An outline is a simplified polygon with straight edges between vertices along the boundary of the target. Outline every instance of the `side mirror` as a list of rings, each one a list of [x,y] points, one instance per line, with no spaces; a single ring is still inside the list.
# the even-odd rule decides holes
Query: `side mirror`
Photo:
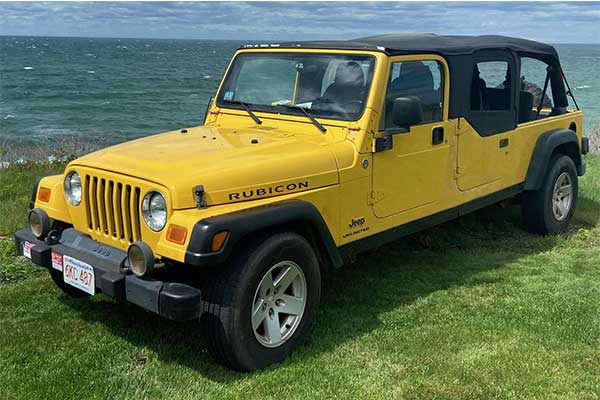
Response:
[[[408,132],[410,126],[419,124],[423,122],[423,111],[421,101],[414,97],[401,97],[395,99],[393,103],[392,116],[392,120],[396,128],[390,128],[393,129],[400,129]]]
[[[394,99],[392,113],[392,120],[394,127],[387,128],[384,133],[384,137],[377,138],[375,142],[375,151],[381,151],[393,148],[393,135],[408,133],[410,130],[410,126],[417,125],[423,122],[423,111],[421,101],[415,97],[402,97]]]

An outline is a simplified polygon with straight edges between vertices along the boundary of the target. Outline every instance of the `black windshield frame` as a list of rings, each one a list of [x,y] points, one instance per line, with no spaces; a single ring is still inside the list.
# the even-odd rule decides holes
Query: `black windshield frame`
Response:
[[[370,61],[370,66],[368,72],[364,74],[364,95],[360,111],[351,115],[344,113],[332,111],[324,111],[316,109],[307,109],[315,118],[335,120],[349,122],[354,122],[359,120],[363,117],[370,97],[373,84],[373,79],[377,65],[377,59],[373,54],[355,52],[349,53],[325,52],[310,52],[306,51],[300,52],[291,51],[287,52],[254,52],[239,52],[232,61],[231,65],[227,72],[220,89],[216,97],[216,105],[222,108],[242,110],[242,106],[230,103],[224,99],[225,93],[230,89],[232,80],[235,85],[243,59],[249,57],[276,57],[280,58],[317,57],[325,57],[333,59],[346,59],[350,61]],[[247,103],[253,111],[275,114],[292,115],[296,116],[299,115],[304,116],[301,110],[290,107],[283,107],[276,105],[252,104],[251,102]]]

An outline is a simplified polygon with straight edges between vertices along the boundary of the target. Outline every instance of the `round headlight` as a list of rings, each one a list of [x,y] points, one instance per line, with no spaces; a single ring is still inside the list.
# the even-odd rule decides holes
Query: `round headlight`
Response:
[[[29,222],[30,228],[34,236],[40,240],[44,239],[50,230],[51,226],[50,220],[46,212],[43,209],[35,208],[29,211]]]
[[[151,191],[146,194],[142,203],[142,213],[144,220],[148,227],[154,231],[159,231],[163,229],[166,223],[167,217],[167,207],[165,198],[159,193],[155,191]]]
[[[129,246],[128,252],[128,260],[131,271],[138,277],[142,277],[151,273],[154,268],[154,258],[152,250],[145,242],[138,241]]]
[[[81,180],[79,175],[76,171],[71,171],[66,175],[64,183],[64,189],[67,199],[71,205],[76,206],[80,204],[82,195],[82,191]]]

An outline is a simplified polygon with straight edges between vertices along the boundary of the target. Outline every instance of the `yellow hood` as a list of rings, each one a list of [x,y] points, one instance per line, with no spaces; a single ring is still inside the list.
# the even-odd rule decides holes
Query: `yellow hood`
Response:
[[[230,129],[210,127],[188,128],[187,133],[174,131],[148,137],[107,148],[82,157],[71,163],[74,168],[78,165],[100,169],[131,176],[159,184],[169,190],[172,209],[192,208],[196,206],[192,189],[200,184],[204,186],[208,205],[213,205],[272,196],[337,184],[339,180],[336,162],[324,136],[298,136],[274,129]]]

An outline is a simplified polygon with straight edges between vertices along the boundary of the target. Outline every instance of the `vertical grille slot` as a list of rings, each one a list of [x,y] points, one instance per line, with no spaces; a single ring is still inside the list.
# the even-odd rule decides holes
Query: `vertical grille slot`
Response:
[[[93,230],[94,229],[91,215],[90,194],[90,190],[91,186],[90,181],[90,176],[86,174],[85,179],[85,187],[84,185],[85,190],[83,190],[85,198],[86,212],[87,220],[88,224],[88,228]]]
[[[124,239],[123,229],[123,225],[122,214],[120,205],[120,201],[122,188],[122,183],[117,183],[113,184],[114,188],[112,195],[112,201],[114,213],[115,221],[115,232],[117,239]]]
[[[106,208],[104,202],[104,197],[105,179],[98,179],[96,194],[97,200],[97,207],[99,215],[99,229],[101,233],[107,234],[107,230],[106,225],[107,227]]]
[[[108,179],[86,175],[84,193],[88,228],[92,231],[126,243],[131,243],[141,239],[141,231],[139,210],[140,204],[141,188]]]

